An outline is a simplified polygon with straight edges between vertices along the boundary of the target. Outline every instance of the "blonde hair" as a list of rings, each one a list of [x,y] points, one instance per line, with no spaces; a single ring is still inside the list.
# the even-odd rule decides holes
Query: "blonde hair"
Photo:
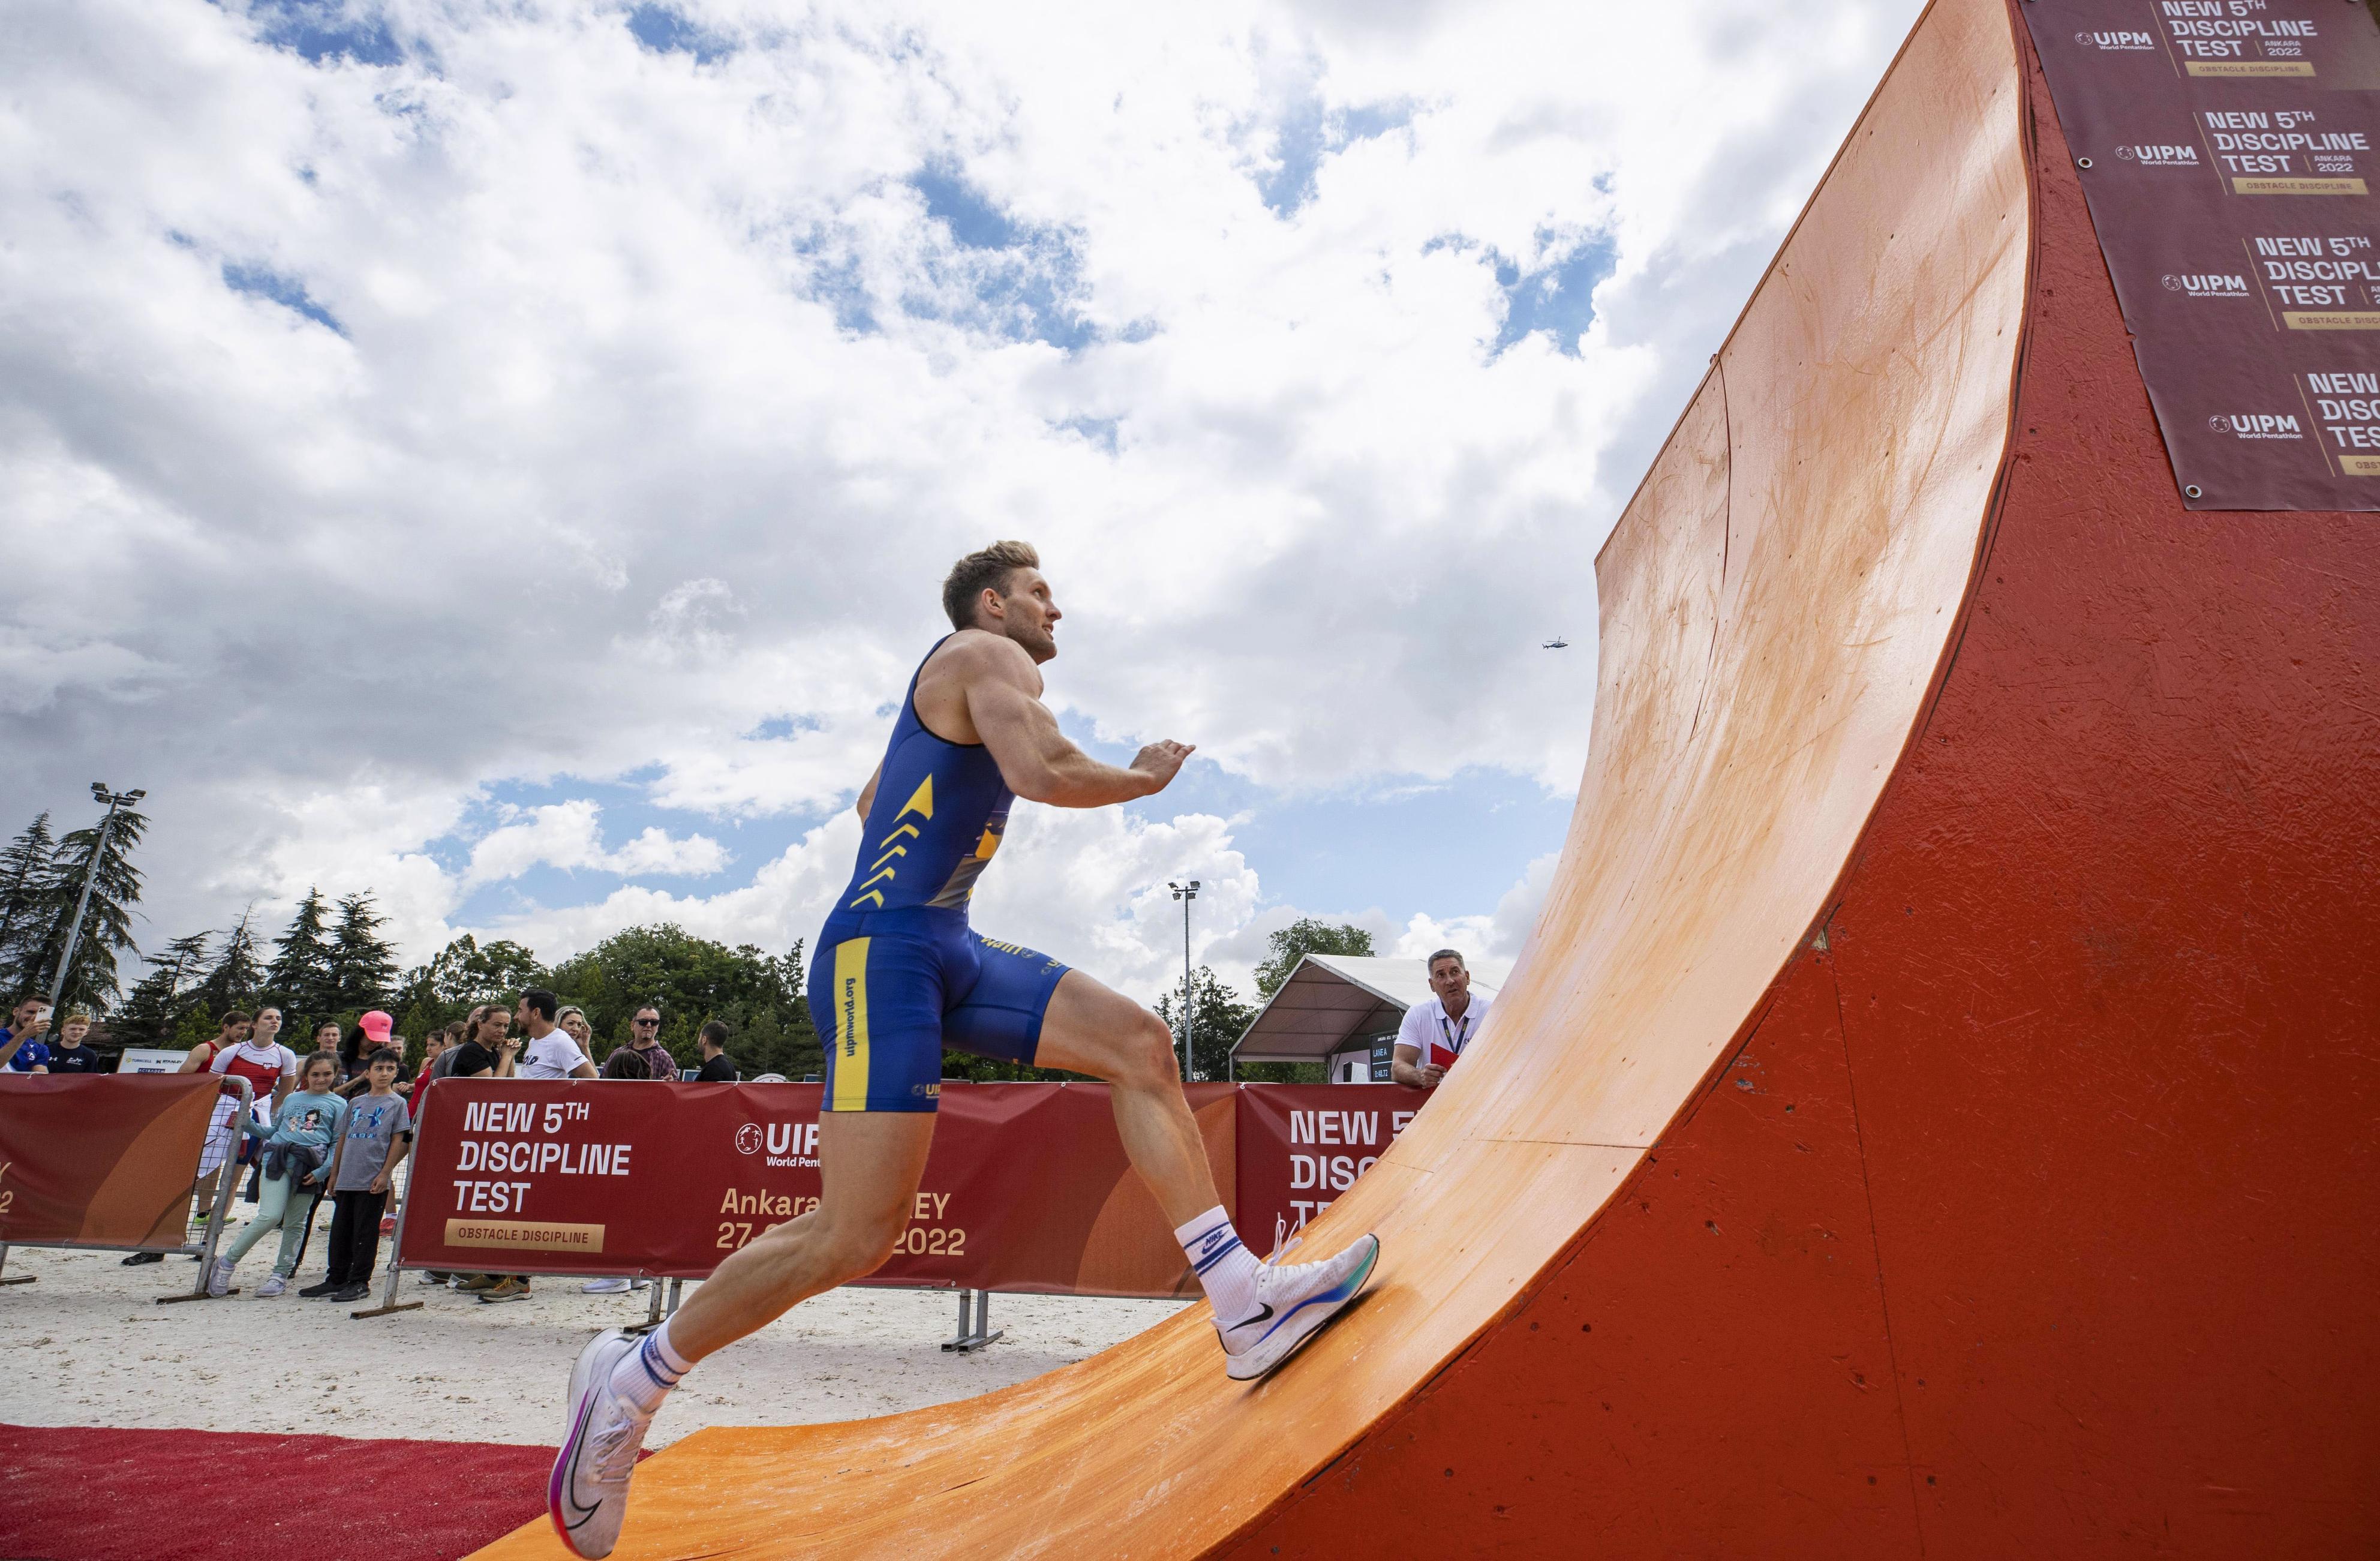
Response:
[[[954,564],[942,587],[942,606],[955,629],[975,628],[975,614],[982,591],[989,589],[1006,598],[1010,579],[1017,569],[1039,567],[1038,553],[1029,543],[1004,539],[966,555]]]

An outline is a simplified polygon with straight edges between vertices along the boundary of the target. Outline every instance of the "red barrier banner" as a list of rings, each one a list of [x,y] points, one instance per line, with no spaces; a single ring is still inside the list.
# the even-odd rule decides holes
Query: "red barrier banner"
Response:
[[[1430,1091],[1392,1084],[1244,1085],[1238,1098],[1235,1224],[1244,1240],[1261,1254],[1270,1251],[1326,1209],[1379,1158],[1431,1097]]]
[[[196,1168],[222,1082],[218,1076],[25,1075],[0,1074],[0,1244],[172,1248],[184,1244]]]
[[[414,1157],[399,1257],[406,1265],[446,1270],[699,1278],[755,1236],[817,1207],[819,1084],[651,1085],[643,1081],[443,1080],[431,1089]],[[912,1222],[873,1283],[1171,1299],[1198,1293],[1169,1224],[1124,1155],[1103,1084],[947,1084]],[[1233,1198],[1235,1090],[1227,1084],[1190,1085],[1188,1091],[1227,1207]]]

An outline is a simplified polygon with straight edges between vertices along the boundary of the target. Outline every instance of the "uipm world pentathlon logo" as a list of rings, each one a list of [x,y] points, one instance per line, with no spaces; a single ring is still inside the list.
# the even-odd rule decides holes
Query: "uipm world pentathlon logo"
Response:
[[[738,1128],[735,1137],[735,1146],[740,1152],[748,1155],[758,1153],[763,1146],[763,1135],[760,1128],[758,1124],[747,1123]]]

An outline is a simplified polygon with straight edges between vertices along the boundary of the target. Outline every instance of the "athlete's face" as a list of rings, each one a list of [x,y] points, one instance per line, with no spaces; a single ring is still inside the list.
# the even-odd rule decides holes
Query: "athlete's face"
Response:
[[[1037,664],[1047,663],[1057,654],[1053,631],[1062,616],[1044,576],[1037,569],[1026,567],[1010,575],[1008,595],[997,598],[997,607],[980,616],[978,622],[1021,645]]]

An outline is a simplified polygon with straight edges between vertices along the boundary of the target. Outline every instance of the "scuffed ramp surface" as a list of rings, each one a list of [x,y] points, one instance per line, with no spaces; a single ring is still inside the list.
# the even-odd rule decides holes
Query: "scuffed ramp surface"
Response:
[[[1091,1360],[979,1400],[854,1425],[698,1433],[642,1466],[621,1556],[1183,1556],[1217,1551],[1274,1511],[1427,1387],[1574,1248],[1745,1031],[1783,964],[1820,914],[1922,713],[1964,597],[2008,439],[2029,236],[2016,44],[1998,0],[1943,0],[1924,18],[1768,275],[1607,550],[1597,733],[1579,806],[1540,924],[1469,1058],[1396,1147],[1309,1231],[1307,1250],[1325,1254],[1368,1227],[1386,1244],[1376,1292],[1273,1381],[1250,1389],[1225,1381],[1203,1308]],[[561,1554],[536,1525],[481,1554],[504,1558]],[[1351,1543],[1395,1554],[1415,1535],[1374,1529]],[[1557,1436],[1601,1433],[1580,1405]]]

